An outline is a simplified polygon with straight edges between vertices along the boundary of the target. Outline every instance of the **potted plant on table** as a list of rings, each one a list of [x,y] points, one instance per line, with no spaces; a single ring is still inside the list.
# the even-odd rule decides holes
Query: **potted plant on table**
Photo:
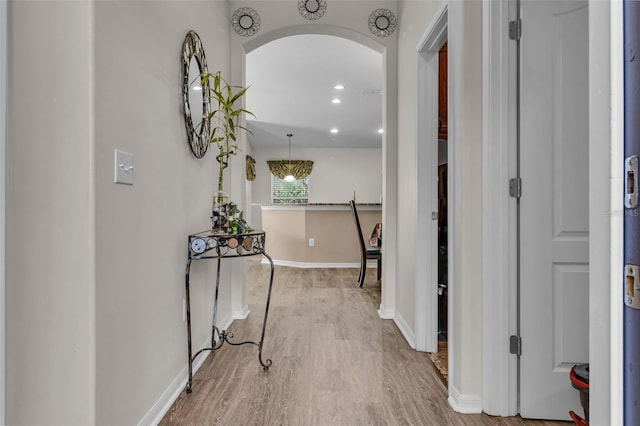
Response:
[[[246,94],[248,87],[234,86],[227,83],[222,77],[220,70],[214,74],[206,73],[201,76],[202,82],[211,80],[209,97],[217,104],[217,108],[210,113],[208,118],[211,122],[211,130],[209,143],[217,146],[218,150],[216,158],[219,164],[217,192],[213,195],[212,222],[212,232],[227,233],[229,227],[228,214],[229,196],[223,191],[224,171],[229,166],[229,156],[238,154],[237,133],[240,130],[251,132],[239,122],[243,113],[256,117],[253,113],[241,106],[236,106],[236,103],[241,104],[242,97]]]

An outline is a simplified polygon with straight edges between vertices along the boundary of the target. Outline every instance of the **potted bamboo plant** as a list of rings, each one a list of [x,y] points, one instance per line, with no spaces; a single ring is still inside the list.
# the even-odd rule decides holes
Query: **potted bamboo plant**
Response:
[[[242,99],[249,87],[234,86],[227,83],[222,77],[220,70],[214,74],[208,73],[202,75],[202,83],[211,79],[209,98],[218,106],[209,114],[208,118],[211,122],[210,145],[215,145],[218,149],[216,159],[219,164],[217,191],[213,196],[212,221],[212,231],[220,233],[228,233],[228,211],[229,197],[224,191],[224,170],[229,166],[229,157],[238,153],[237,132],[241,130],[251,132],[239,122],[243,113],[256,117],[253,113],[242,107]]]

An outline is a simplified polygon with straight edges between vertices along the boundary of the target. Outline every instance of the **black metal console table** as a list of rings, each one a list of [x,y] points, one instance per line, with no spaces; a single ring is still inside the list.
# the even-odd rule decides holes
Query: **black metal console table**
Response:
[[[265,371],[273,364],[270,358],[263,362],[262,353],[274,275],[274,265],[272,259],[265,251],[265,232],[256,230],[240,234],[215,234],[210,231],[205,231],[188,236],[188,258],[186,266],[186,312],[188,343],[188,380],[185,391],[190,394],[192,390],[193,368],[193,362],[199,354],[205,351],[214,351],[220,348],[225,342],[235,346],[250,344],[258,346],[258,360]],[[220,277],[221,259],[254,255],[263,255],[268,259],[271,268],[269,285],[260,342],[250,341],[236,342],[229,340],[234,337],[232,333],[218,329],[216,322]],[[190,269],[192,260],[202,260],[204,259],[217,259],[217,270],[212,323],[211,346],[202,348],[192,356],[191,316],[190,309]]]

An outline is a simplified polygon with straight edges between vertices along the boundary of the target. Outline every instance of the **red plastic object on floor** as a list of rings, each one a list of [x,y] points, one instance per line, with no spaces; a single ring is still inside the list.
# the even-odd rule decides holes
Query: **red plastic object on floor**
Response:
[[[572,410],[569,413],[574,423],[579,426],[587,426],[589,425],[588,421],[587,421],[579,416]]]
[[[569,414],[576,425],[581,426],[589,426],[589,364],[581,364],[579,365],[574,365],[570,371],[570,379],[572,386],[580,392],[580,401],[586,416],[584,419],[577,415],[574,411],[570,411]]]

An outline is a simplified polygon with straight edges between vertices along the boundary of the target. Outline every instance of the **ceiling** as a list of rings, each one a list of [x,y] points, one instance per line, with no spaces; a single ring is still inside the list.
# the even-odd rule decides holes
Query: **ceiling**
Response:
[[[327,35],[298,35],[275,40],[248,53],[246,57],[246,84],[250,86],[246,96],[246,106],[257,118],[247,117],[247,127],[254,135],[248,134],[248,140],[254,148],[288,147],[287,133],[292,133],[292,147],[319,148],[381,148],[382,136],[378,131],[382,126],[382,55],[374,50],[349,40]],[[334,98],[342,100],[338,105],[331,102]],[[333,88],[338,84],[344,85],[344,90]],[[333,128],[338,129],[338,134],[329,132]]]

